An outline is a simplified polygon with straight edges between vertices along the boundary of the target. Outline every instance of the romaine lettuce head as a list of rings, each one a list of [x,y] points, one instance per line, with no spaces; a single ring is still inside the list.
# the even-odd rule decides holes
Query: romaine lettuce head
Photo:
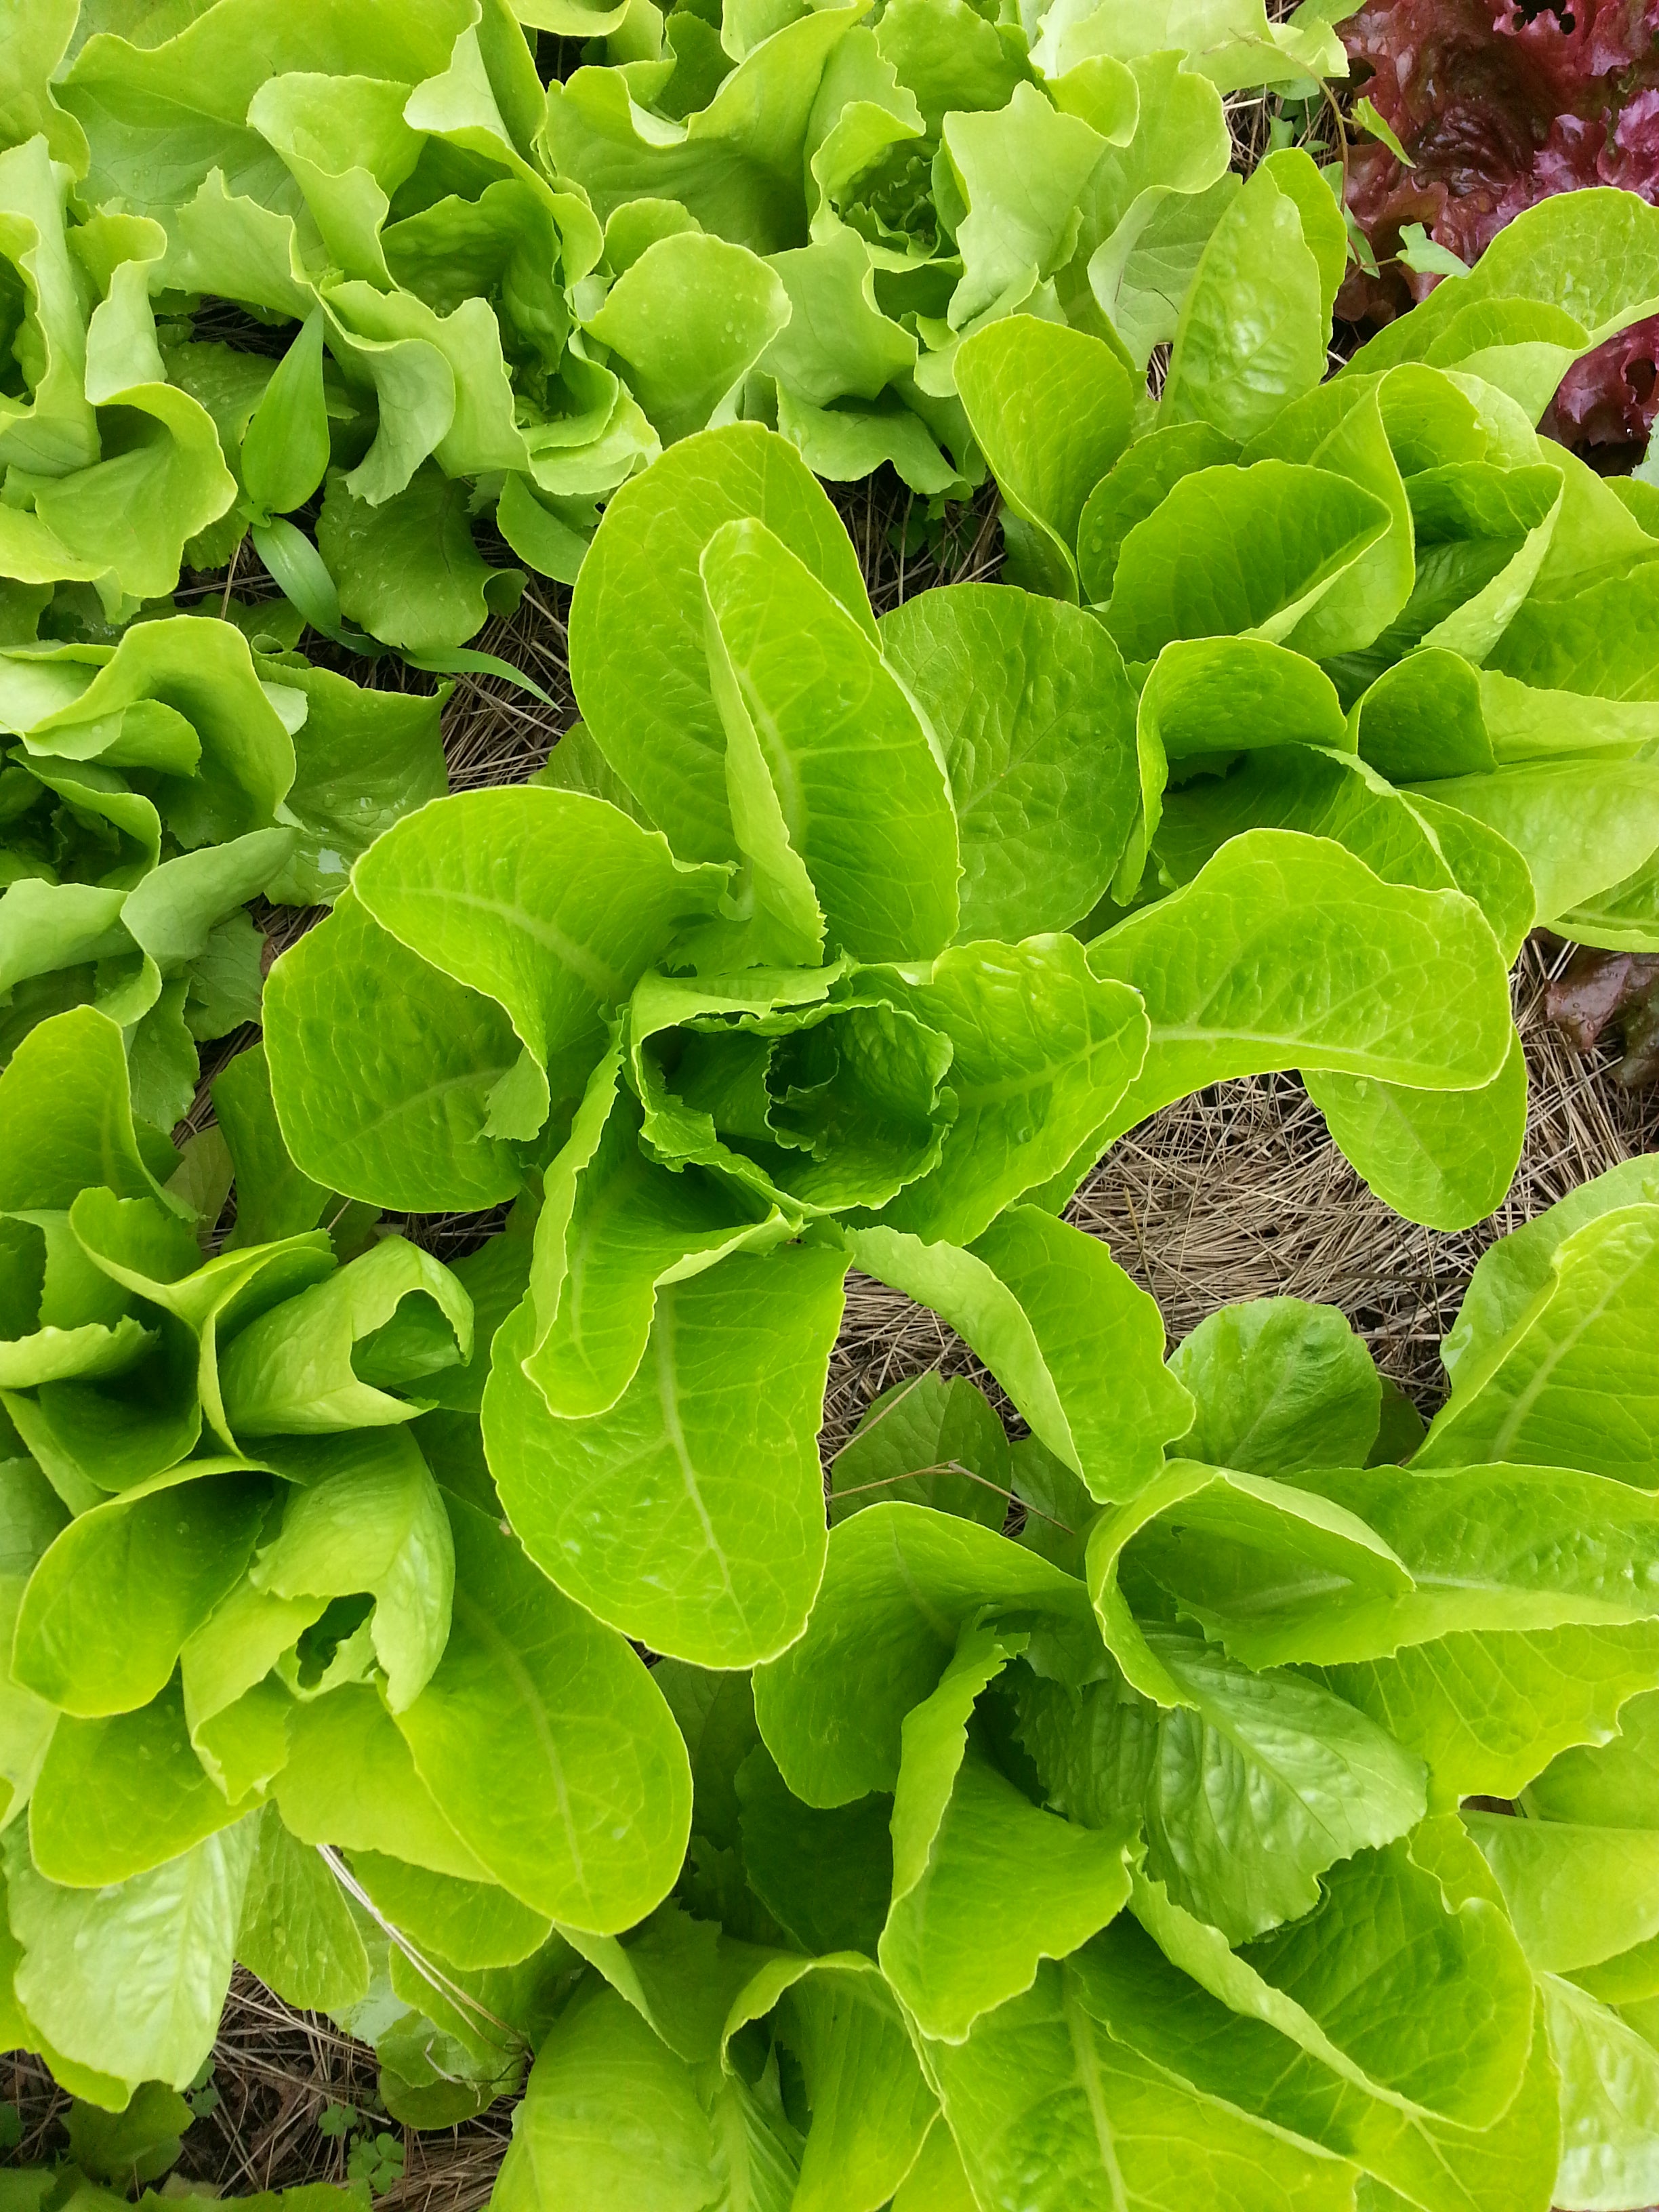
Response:
[[[486,1450],[509,1518],[532,1556],[573,1598],[651,1647],[710,1667],[766,1661],[801,1634],[823,1568],[823,1520],[814,1438],[849,1264],[933,1306],[980,1352],[1056,1458],[1102,1499],[1134,1488],[1188,1418],[1185,1396],[1156,1365],[1109,1418],[1097,1401],[1080,1315],[1142,1352],[1162,1340],[1154,1313],[1099,1246],[1044,1212],[1144,1113],[1220,1075],[1295,1065],[1437,1103],[1499,1079],[1512,1045],[1503,958],[1485,915],[1445,869],[1382,874],[1326,835],[1261,830],[1220,845],[1176,896],[1084,941],[1156,798],[1133,687],[1111,636],[1087,615],[1005,589],[935,593],[877,625],[834,510],[783,440],[741,425],[686,441],[611,503],[571,610],[572,659],[584,724],[559,744],[539,785],[441,799],[392,828],[356,865],[348,896],[273,969],[266,1014],[276,1108],[295,1160],[314,1181],[398,1210],[480,1209],[540,1188],[529,1286],[496,1340],[483,1413]]]
[[[1229,2206],[1349,2204],[1373,2192],[1429,2212],[1509,2201],[1639,2197],[1659,2148],[1652,2105],[1659,1690],[1659,1509],[1583,1424],[1580,1465],[1443,1464],[1340,1311],[1274,1298],[1212,1315],[1171,1358],[1190,1425],[1105,1504],[1036,1435],[1014,1441],[971,1382],[919,1376],[879,1396],[834,1465],[828,1561],[805,1635],[748,1676],[665,1661],[657,1672],[692,1754],[691,1847],[672,1899],[613,1945],[580,1944],[588,1968],[538,2056],[495,2201],[532,2212],[593,2179],[641,2197],[673,2177],[712,2191],[732,2132],[797,2201],[946,2204],[1166,2203],[1172,2186]],[[1480,1337],[1592,1223],[1655,1209],[1632,1166],[1493,1248],[1460,1326],[1460,1371]],[[1102,1407],[1151,1387],[1159,1349],[1083,1322]],[[1615,1366],[1647,1306],[1642,1285],[1607,1276],[1594,1335]]]
[[[436,699],[362,690],[335,673],[258,654],[231,622],[179,615],[136,623],[112,645],[28,644],[0,649],[0,1065],[41,1020],[74,1006],[92,1006],[128,1030],[136,1105],[141,1117],[167,1128],[186,1113],[198,1084],[197,1047],[259,1017],[264,940],[245,908],[256,896],[295,906],[329,902],[343,886],[350,863],[399,812],[445,787]]]

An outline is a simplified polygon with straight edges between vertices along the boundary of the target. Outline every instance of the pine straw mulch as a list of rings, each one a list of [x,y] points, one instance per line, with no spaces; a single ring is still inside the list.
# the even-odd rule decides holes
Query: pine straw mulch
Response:
[[[296,2014],[238,1967],[222,2021],[210,2083],[218,2100],[190,2129],[167,2191],[240,2197],[314,2183],[345,2185],[352,2133],[326,2134],[319,2124],[327,2112],[351,2106],[369,2134],[388,2129],[403,2148],[404,2173],[374,2195],[377,2212],[472,2212],[487,2200],[509,2136],[511,2113],[504,2104],[465,2127],[423,2133],[399,2129],[379,2112],[374,2053],[319,2015]],[[27,2166],[65,2156],[67,2100],[40,2061],[15,2052],[0,2062],[0,2094],[18,2107],[23,2137],[4,2162]]]
[[[1516,972],[1516,1004],[1531,1074],[1532,1103],[1526,1154],[1501,1212],[1462,1235],[1442,1237],[1403,1223],[1369,1194],[1328,1139],[1316,1109],[1292,1077],[1229,1082],[1169,1108],[1122,1139],[1075,1202],[1071,1218],[1109,1243],[1118,1261],[1158,1300],[1172,1343],[1218,1304],[1264,1294],[1292,1294],[1340,1304],[1383,1368],[1431,1413],[1442,1393],[1437,1352],[1476,1261],[1488,1244],[1593,1174],[1659,1143],[1659,1094],[1624,1092],[1609,1077],[1610,1054],[1576,1055],[1544,1019],[1543,990],[1567,955],[1529,945]],[[185,2136],[179,2178],[228,2195],[345,2178],[349,2140],[318,2126],[328,2108],[351,2106],[376,2130],[374,2056],[322,2018],[295,2014],[239,1969],[215,2052],[216,2103]],[[493,622],[476,643],[531,672],[555,702],[551,708],[491,678],[458,679],[445,713],[445,744],[455,789],[521,781],[535,772],[575,714],[567,661],[568,591],[537,579],[514,616]],[[879,612],[932,585],[994,576],[1001,554],[992,494],[933,520],[891,479],[836,492]],[[928,1367],[983,1375],[970,1355],[937,1318],[883,1286],[854,1276],[830,1378],[823,1448],[832,1454],[881,1389]],[[471,2212],[487,2200],[511,2124],[505,2105],[467,2126],[425,2134],[401,2130],[405,2170],[376,2197],[385,2212]],[[62,2154],[65,2100],[37,2062],[15,2054],[0,2063],[0,2095],[18,2106],[25,2133],[8,2163]],[[500,1217],[410,1222],[410,1231],[447,1255],[473,1248]],[[337,662],[359,681],[426,690],[430,682],[390,658],[370,667],[310,641],[314,659]],[[228,1038],[207,1058],[191,1127],[211,1119],[205,1080],[255,1033]],[[264,918],[275,950],[293,940],[313,916],[276,912]],[[241,574],[238,592],[269,593],[268,579]]]

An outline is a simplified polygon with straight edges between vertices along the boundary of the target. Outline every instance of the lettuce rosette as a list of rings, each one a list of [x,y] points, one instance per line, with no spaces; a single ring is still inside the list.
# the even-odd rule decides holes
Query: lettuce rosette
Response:
[[[265,940],[245,907],[256,897],[300,907],[330,902],[343,886],[350,864],[390,820],[447,787],[439,732],[440,698],[365,690],[294,655],[257,653],[238,627],[222,620],[175,616],[134,623],[113,644],[27,642],[0,647],[0,1066],[38,1021],[78,1004],[94,1006],[126,1032],[135,1108],[142,1119],[166,1129],[186,1113],[198,1085],[198,1046],[258,1018]]]
[[[592,502],[655,452],[656,432],[596,347],[585,350],[569,301],[599,257],[600,231],[581,193],[558,188],[533,156],[546,101],[524,33],[501,0],[423,0],[411,8],[340,10],[228,0],[158,39],[137,25],[124,37],[55,0],[14,65],[20,81],[3,125],[26,140],[3,161],[52,173],[58,259],[100,269],[123,255],[120,334],[161,392],[155,409],[185,426],[206,459],[208,496],[174,465],[175,489],[135,524],[65,447],[49,472],[67,480],[40,500],[43,520],[65,503],[96,521],[100,568],[46,566],[47,576],[102,573],[111,532],[143,530],[165,547],[127,588],[151,596],[173,588],[181,553],[200,568],[224,562],[252,525],[280,580],[322,627],[360,623],[381,641],[430,653],[456,645],[518,599],[522,574],[486,564],[470,533],[471,483],[481,477],[507,533],[544,567],[562,574],[581,544],[557,510],[591,522]],[[219,324],[198,332],[197,313],[224,301],[289,336],[285,349],[228,343]],[[125,357],[90,344],[102,371],[92,398],[149,406]],[[324,491],[316,546],[284,518]],[[63,234],[62,205],[70,190],[86,218]]]
[[[626,1643],[553,1588],[503,1528],[480,1462],[476,1409],[483,1381],[471,1292],[458,1273],[299,1173],[283,1151],[258,1054],[233,1062],[215,1087],[221,1127],[239,1172],[235,1224],[215,1250],[185,1197],[173,1147],[134,1120],[120,1029],[85,1006],[40,1023],[0,1074],[0,1515],[5,1526],[0,1751],[5,1903],[0,2016],[7,2046],[39,2052],[73,2094],[118,2111],[145,2081],[186,2089],[210,2056],[235,1961],[296,2006],[326,2009],[376,2044],[392,2107],[415,2124],[446,2124],[477,2109],[520,2075],[529,2040],[580,1960],[552,1923],[605,1933],[632,1924],[665,1894],[682,1859],[689,1806],[686,1754],[666,1705]],[[489,1330],[501,1256],[462,1262]]]
[[[1427,1431],[1336,1309],[1273,1297],[1212,1314],[1162,1366],[1157,1340],[1094,1339],[1099,1400],[1180,1387],[1190,1425],[1137,1488],[1103,1508],[1036,1437],[1012,1442],[973,1384],[925,1375],[881,1397],[833,1466],[829,1566],[806,1635],[749,1678],[664,1662],[656,1671],[690,1745],[696,1786],[691,1845],[674,1898],[591,1961],[538,2054],[496,2188],[496,2212],[532,2212],[599,2195],[719,2205],[732,2166],[768,2178],[768,2202],[857,2212],[1168,2206],[1510,2212],[1515,2205],[1637,2205],[1659,2174],[1655,1857],[1659,1818],[1659,1463],[1635,1439],[1658,1376],[1645,1324],[1659,1260],[1659,1182],[1645,1161],[1590,1184],[1484,1258],[1445,1349],[1455,1393]]]
[[[1158,1318],[1101,1245],[1044,1210],[1057,1182],[1164,1100],[1231,1073],[1297,1065],[1438,1090],[1491,1081],[1512,1036],[1502,956],[1479,906],[1455,888],[1390,884],[1333,841],[1272,830],[1233,840],[1180,896],[1085,944],[1080,931],[1121,865],[1141,811],[1133,690],[1112,639],[1089,615],[1005,588],[949,592],[962,627],[925,708],[889,641],[908,611],[874,623],[844,529],[788,445],[757,426],[690,439],[612,501],[584,569],[570,617],[573,670],[585,723],[562,739],[539,785],[439,800],[395,826],[360,860],[336,910],[275,966],[265,1030],[277,1114],[294,1159],[319,1182],[396,1211],[485,1210],[528,1190],[540,1198],[526,1291],[496,1338],[483,1427],[501,1502],[531,1555],[572,1597],[648,1646],[708,1666],[757,1663],[799,1636],[823,1568],[824,1527],[815,1439],[849,1264],[932,1305],[983,1356],[1048,1445],[1103,1499],[1140,1478],[1190,1413],[1163,1380],[1102,1410],[1093,1390],[1100,1328],[1140,1344]]]
[[[1631,195],[1605,190],[1561,196],[1516,218],[1468,276],[1448,280],[1326,380],[1329,313],[1346,253],[1340,219],[1305,155],[1280,153],[1231,190],[1221,216],[1180,269],[1166,319],[1145,332],[1172,346],[1157,407],[1142,404],[1139,379],[1103,340],[1020,316],[969,338],[957,358],[958,386],[1004,493],[1011,577],[1095,611],[1133,668],[1146,805],[1139,841],[1112,887],[1115,905],[1144,910],[1192,882],[1225,841],[1256,828],[1301,829],[1334,840],[1397,882],[1460,882],[1480,900],[1509,958],[1535,925],[1585,944],[1636,951],[1659,948],[1655,860],[1659,854],[1659,542],[1649,488],[1603,478],[1533,428],[1567,367],[1659,301],[1659,215]],[[1451,1099],[1320,1073],[1309,1085],[1338,1142],[1390,1205],[1438,1228],[1467,1227],[1499,1203],[1518,1158],[1527,1111],[1519,1046],[1488,1089]],[[924,688],[950,594],[914,602],[906,667]]]
[[[60,582],[93,586],[108,619],[119,623],[176,588],[185,548],[228,509],[235,493],[210,413],[170,378],[159,349],[149,292],[167,241],[160,226],[125,210],[97,210],[78,223],[68,213],[80,134],[46,92],[45,74],[57,53],[38,51],[19,27],[3,64],[0,162],[0,342],[6,364],[0,401],[0,639],[27,636]],[[62,8],[40,10],[49,50],[53,22]],[[56,26],[67,38],[74,10]],[[9,143],[21,109],[21,143]]]

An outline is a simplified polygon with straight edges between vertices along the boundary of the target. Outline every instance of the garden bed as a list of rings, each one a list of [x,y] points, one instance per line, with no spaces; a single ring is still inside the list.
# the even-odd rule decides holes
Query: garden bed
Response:
[[[1121,1267],[1158,1300],[1172,1344],[1221,1304],[1285,1294],[1341,1305],[1387,1374],[1429,1415],[1445,1395],[1437,1351],[1479,1258],[1492,1243],[1611,1165],[1659,1146],[1659,1092],[1627,1092],[1611,1078],[1613,1054],[1577,1054],[1546,1018],[1545,988],[1569,956],[1531,943],[1513,979],[1530,1081],[1528,1133],[1518,1174],[1499,1212],[1449,1237],[1405,1223],[1364,1188],[1294,1078],[1267,1075],[1218,1085],[1164,1109],[1119,1142],[1069,1209],[1072,1220],[1107,1241]],[[377,2113],[374,2055],[322,2017],[293,2012],[240,1968],[174,2184],[232,2196],[364,2177],[386,2212],[466,2212],[487,2201],[511,2125],[507,2103],[454,2130],[406,2131]],[[445,713],[445,747],[455,789],[524,781],[574,718],[566,659],[563,589],[543,582],[477,642],[534,675],[551,707],[490,678],[460,678]],[[993,495],[928,526],[921,502],[878,482],[838,497],[878,613],[934,585],[993,577],[1001,557]],[[830,1375],[822,1446],[827,1463],[883,1389],[929,1368],[973,1375],[1012,1413],[987,1372],[935,1314],[855,1273]],[[13,2053],[0,2086],[20,2115],[21,2163],[60,2152],[66,2100],[40,2062]],[[479,1243],[495,1216],[413,1221],[411,1232],[450,1259]],[[247,1031],[205,1055],[195,1125],[208,1120],[207,1080],[253,1036]],[[312,917],[291,910],[270,918],[275,951],[299,935]],[[388,659],[369,680],[425,688],[428,681]],[[326,649],[319,654],[362,678],[363,665]],[[237,577],[235,588],[260,593],[266,580]]]

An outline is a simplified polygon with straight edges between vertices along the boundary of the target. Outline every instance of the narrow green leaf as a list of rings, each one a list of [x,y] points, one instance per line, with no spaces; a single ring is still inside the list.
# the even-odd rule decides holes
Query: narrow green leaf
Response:
[[[703,548],[699,566],[710,620],[709,677],[726,735],[726,776],[737,842],[757,857],[761,901],[769,902],[766,836],[779,834],[810,880],[832,947],[863,959],[921,958],[943,950],[957,933],[958,844],[950,790],[929,733],[859,621],[765,524],[750,519],[723,525]],[[817,945],[810,934],[804,950],[816,957]]]
[[[252,505],[266,517],[285,514],[304,504],[321,484],[331,453],[323,374],[324,313],[320,308],[313,311],[278,362],[243,435],[240,461],[243,483]]]
[[[703,648],[704,611],[698,564],[703,548],[723,523],[752,515],[779,537],[873,638],[874,626],[851,543],[825,495],[787,442],[757,426],[743,423],[688,439],[611,498],[582,568],[570,610],[571,671],[585,720],[599,748],[656,820],[673,824],[674,849],[688,860],[732,860],[737,857],[725,785],[725,738],[711,692]]]

